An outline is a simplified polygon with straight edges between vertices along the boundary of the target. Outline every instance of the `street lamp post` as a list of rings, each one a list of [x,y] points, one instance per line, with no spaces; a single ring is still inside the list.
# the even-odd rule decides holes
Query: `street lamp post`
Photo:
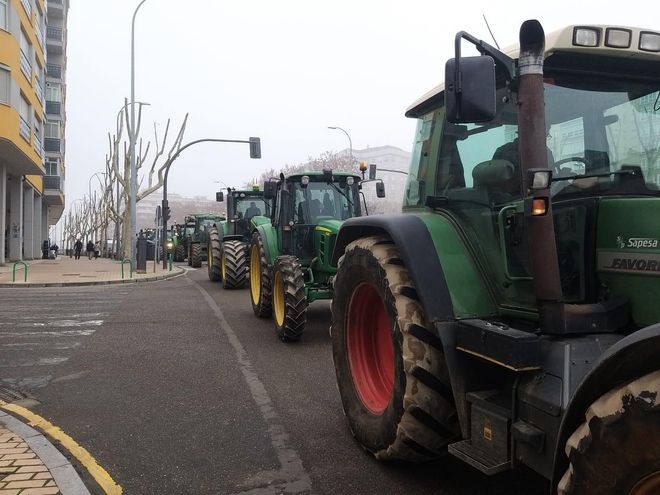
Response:
[[[353,165],[353,160],[352,145],[352,141],[350,136],[348,132],[344,129],[340,127],[336,126],[328,126],[328,129],[337,130],[339,130],[343,132],[347,137],[349,141],[349,150],[351,168]]]
[[[250,158],[261,158],[260,138],[256,137],[250,137],[248,141],[242,140],[212,139],[202,139],[193,141],[183,146],[168,160],[165,168],[163,184],[163,197],[161,206],[162,220],[162,231],[163,269],[167,269],[167,223],[169,215],[169,208],[167,196],[167,186],[168,176],[170,168],[173,163],[185,149],[193,145],[204,142],[219,142],[242,143],[248,143],[250,146]]]
[[[131,118],[130,141],[129,149],[130,157],[130,227],[129,231],[131,238],[127,240],[130,244],[131,262],[134,268],[136,265],[136,245],[135,241],[136,225],[137,218],[136,213],[137,187],[138,183],[137,179],[135,149],[136,134],[135,123],[135,25],[135,20],[139,9],[144,4],[146,0],[141,0],[134,12],[132,20],[131,39]]]

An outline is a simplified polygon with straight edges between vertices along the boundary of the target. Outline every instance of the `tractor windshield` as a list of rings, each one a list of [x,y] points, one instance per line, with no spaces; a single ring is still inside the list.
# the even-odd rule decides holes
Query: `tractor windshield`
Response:
[[[241,219],[249,220],[255,216],[270,216],[270,207],[268,202],[261,197],[244,195],[241,197],[237,197],[235,201],[236,214],[240,220]]]
[[[298,224],[315,224],[324,219],[332,219],[345,220],[354,216],[359,216],[359,202],[357,196],[357,179],[353,185],[348,185],[346,180],[335,180],[328,181],[312,181],[304,188],[300,182],[293,183],[294,205],[294,222]]]
[[[220,220],[213,218],[205,218],[203,219],[199,219],[198,222],[198,230],[201,231],[210,231],[210,229]]]

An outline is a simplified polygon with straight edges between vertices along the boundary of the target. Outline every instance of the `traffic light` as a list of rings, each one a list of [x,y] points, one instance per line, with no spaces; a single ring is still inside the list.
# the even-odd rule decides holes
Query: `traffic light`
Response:
[[[258,137],[250,137],[249,140],[250,154],[250,158],[260,159],[261,157],[261,153],[260,138]]]
[[[166,206],[162,211],[163,220],[166,221],[170,219],[170,214],[171,214],[169,206]]]

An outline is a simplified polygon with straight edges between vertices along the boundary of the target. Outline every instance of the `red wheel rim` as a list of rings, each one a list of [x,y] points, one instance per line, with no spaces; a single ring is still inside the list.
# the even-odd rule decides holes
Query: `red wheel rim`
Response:
[[[382,299],[373,286],[366,284],[360,284],[353,293],[350,300],[347,324],[347,342],[349,363],[353,381],[357,394],[365,407],[374,414],[380,414],[387,408],[392,395],[394,383],[394,351],[391,333],[390,321]]]

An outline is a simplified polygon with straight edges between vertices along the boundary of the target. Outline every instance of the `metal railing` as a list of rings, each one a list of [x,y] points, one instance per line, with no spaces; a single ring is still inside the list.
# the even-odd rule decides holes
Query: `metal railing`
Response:
[[[12,276],[12,282],[16,283],[16,273],[17,267],[19,264],[23,266],[24,272],[24,282],[27,282],[29,265],[26,262],[18,260],[20,261],[16,261],[13,265]]]
[[[21,70],[31,85],[32,83],[32,67],[26,54],[21,50],[20,53],[20,66]]]
[[[61,104],[60,102],[50,101],[46,101],[46,113],[49,114],[56,115],[60,115],[61,113]]]
[[[46,70],[47,76],[55,78],[60,78],[61,80],[62,74],[62,67],[61,65],[53,64],[47,64],[46,66]]]
[[[36,132],[34,134],[34,148],[42,159],[43,159],[44,155],[43,147],[41,139],[38,136]]]
[[[27,14],[30,19],[31,19],[32,13],[32,9],[31,0],[21,0],[21,3]]]
[[[25,140],[29,142],[30,141],[30,137],[31,131],[29,124],[27,123],[23,117],[20,117],[19,122],[19,133]]]
[[[43,89],[41,83],[40,79],[37,77],[35,77],[35,92],[37,97],[39,101],[43,103],[44,99]]]
[[[63,31],[61,28],[51,27],[47,27],[47,39],[49,40],[53,40],[62,42],[63,40]]]
[[[35,31],[36,37],[38,42],[42,48],[42,49],[45,48],[44,35],[42,28],[37,21],[37,26],[35,27]]]
[[[63,191],[62,182],[63,182],[61,176],[49,175],[44,175],[44,190],[50,190]]]
[[[44,141],[44,148],[46,152],[61,152],[61,140],[58,138],[50,138],[46,137]]]

